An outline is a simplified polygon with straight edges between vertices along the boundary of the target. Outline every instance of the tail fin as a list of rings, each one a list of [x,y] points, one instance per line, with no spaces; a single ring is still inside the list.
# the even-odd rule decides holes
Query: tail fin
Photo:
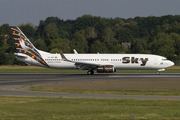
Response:
[[[15,41],[17,52],[18,53],[27,53],[27,52],[31,50],[29,49],[33,50],[36,48],[34,46],[29,40],[18,27],[14,26],[12,26],[11,29],[13,33],[13,36]]]
[[[41,65],[46,65],[44,66],[48,67],[47,63],[44,60],[41,56],[41,55],[38,51],[30,41],[17,26],[12,26],[11,28],[15,42],[16,46],[17,53],[23,55],[24,57],[24,55],[28,56],[33,59],[39,63],[41,63]]]

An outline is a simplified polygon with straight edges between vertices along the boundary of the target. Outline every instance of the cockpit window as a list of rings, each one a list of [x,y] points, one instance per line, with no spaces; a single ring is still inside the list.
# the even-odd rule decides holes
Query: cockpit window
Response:
[[[169,59],[162,59],[162,61],[167,61]]]

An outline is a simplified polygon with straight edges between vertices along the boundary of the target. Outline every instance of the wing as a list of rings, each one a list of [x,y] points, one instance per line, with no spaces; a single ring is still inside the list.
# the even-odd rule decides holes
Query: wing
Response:
[[[95,68],[101,65],[99,64],[86,62],[79,62],[75,61],[75,65],[81,70],[91,68]]]
[[[76,61],[68,60],[60,50],[60,54],[64,62],[65,61],[70,62],[75,64],[76,66],[77,67],[81,70],[91,68],[95,68],[101,65],[101,64],[96,63],[84,62]]]

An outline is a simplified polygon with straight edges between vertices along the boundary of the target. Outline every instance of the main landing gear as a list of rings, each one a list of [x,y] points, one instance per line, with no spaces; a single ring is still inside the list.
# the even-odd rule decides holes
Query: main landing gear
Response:
[[[92,70],[90,70],[86,73],[89,75],[93,75],[94,73],[94,71]]]

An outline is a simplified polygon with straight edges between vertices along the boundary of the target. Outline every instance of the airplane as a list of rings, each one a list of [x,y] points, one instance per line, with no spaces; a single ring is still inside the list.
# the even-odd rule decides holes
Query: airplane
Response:
[[[15,53],[14,54],[18,60],[27,63],[25,64],[30,64],[43,67],[55,69],[71,69],[88,70],[87,73],[89,75],[93,75],[94,73],[94,69],[98,73],[113,73],[117,71],[115,70],[125,70],[129,69],[134,70],[157,70],[157,74],[159,74],[159,71],[164,71],[165,69],[174,65],[174,63],[166,58],[162,56],[157,55],[145,54],[98,54],[100,53],[94,54],[78,54],[76,50],[74,48],[74,54],[63,54],[60,50],[60,54],[53,54],[37,49],[24,34],[19,28],[20,27],[12,26],[11,28],[15,43],[17,52]]]

